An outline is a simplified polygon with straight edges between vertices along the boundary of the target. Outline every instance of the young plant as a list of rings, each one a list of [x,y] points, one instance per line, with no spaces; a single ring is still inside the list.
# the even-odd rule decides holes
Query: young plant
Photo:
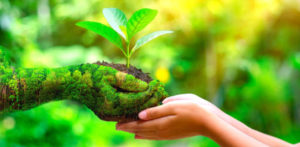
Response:
[[[172,31],[159,31],[148,34],[141,38],[136,41],[133,48],[131,44],[133,36],[137,33],[143,29],[154,19],[157,14],[157,10],[145,8],[139,10],[134,13],[128,21],[124,13],[120,10],[116,8],[103,8],[103,13],[110,27],[107,26],[98,22],[84,21],[77,23],[77,25],[84,28],[92,31],[100,35],[108,40],[118,47],[122,52],[126,58],[127,69],[130,67],[130,59],[133,53],[142,46],[154,39],[160,36],[165,34],[172,33]]]

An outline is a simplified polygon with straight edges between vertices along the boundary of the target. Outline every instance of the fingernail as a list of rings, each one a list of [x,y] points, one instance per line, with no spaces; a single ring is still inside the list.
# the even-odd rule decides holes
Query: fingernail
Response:
[[[146,119],[147,118],[147,114],[146,111],[141,111],[143,112],[140,112],[138,116],[139,116],[140,119]]]

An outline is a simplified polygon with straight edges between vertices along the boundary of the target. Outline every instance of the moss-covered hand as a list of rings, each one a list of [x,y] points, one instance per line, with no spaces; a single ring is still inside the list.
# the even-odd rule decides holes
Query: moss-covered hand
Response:
[[[137,119],[137,113],[146,108],[158,105],[167,95],[162,84],[158,81],[154,80],[148,83],[138,79],[131,75],[117,70],[111,67],[94,64],[86,64],[62,67],[60,68],[39,68],[23,69],[25,68],[14,69],[7,66],[4,62],[0,63],[0,113],[7,113],[22,110],[27,110],[47,102],[55,100],[74,100],[86,105],[89,108],[99,117],[104,120],[122,121],[123,120],[132,120]]]

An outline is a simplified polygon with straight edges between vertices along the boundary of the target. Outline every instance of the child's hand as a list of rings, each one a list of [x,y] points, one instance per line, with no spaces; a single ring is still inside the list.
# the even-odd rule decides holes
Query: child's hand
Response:
[[[194,94],[179,94],[181,95],[177,95],[166,98],[163,102],[163,104],[164,104],[175,101],[181,100],[185,100],[192,101],[200,105],[201,105],[201,107],[205,108],[216,115],[223,120],[229,123],[231,122],[231,120],[229,116],[222,111],[216,106],[208,101]]]
[[[123,124],[117,124],[117,129],[133,133],[135,134],[137,139],[165,140],[177,139],[187,137],[198,135],[202,135],[207,136],[210,128],[213,123],[217,117],[213,112],[212,114],[213,109],[207,104],[203,101],[198,101],[198,98],[194,95],[188,94],[186,95],[180,95],[168,98],[163,101],[163,105],[156,107],[147,109],[139,113],[139,118],[143,120],[139,121],[136,121]]]
[[[163,140],[179,139],[181,138],[199,135],[207,136],[215,141],[221,146],[250,146],[248,147],[257,146],[290,146],[292,145],[279,139],[253,130],[240,122],[231,117],[209,102],[193,94],[182,94],[167,98],[163,101],[163,105],[147,109],[139,113],[139,117],[142,121],[137,121],[124,124],[117,124],[117,130],[121,130],[134,133],[136,139]]]

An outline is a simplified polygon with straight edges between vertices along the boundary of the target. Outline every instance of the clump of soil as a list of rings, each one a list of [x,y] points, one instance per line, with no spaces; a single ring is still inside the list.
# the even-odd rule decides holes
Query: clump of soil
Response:
[[[123,72],[133,75],[135,77],[148,83],[151,81],[152,81],[152,79],[149,75],[149,73],[145,73],[140,69],[137,68],[133,66],[130,66],[130,68],[127,68],[125,64],[120,64],[110,63],[103,61],[101,62],[97,61],[99,62],[94,63],[100,65],[107,66],[111,67]]]

